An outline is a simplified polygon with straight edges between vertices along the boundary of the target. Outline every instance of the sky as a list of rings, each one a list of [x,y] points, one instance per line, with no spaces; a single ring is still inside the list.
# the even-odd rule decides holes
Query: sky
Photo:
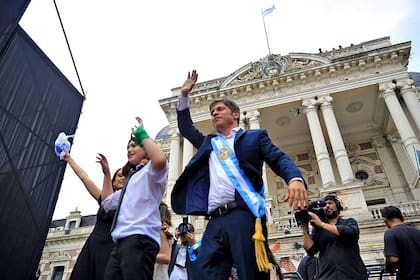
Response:
[[[271,53],[285,55],[294,52],[317,53],[319,48],[327,50],[389,36],[393,44],[411,41],[412,45],[409,71],[420,72],[420,37],[417,31],[420,26],[420,2],[415,0],[354,0],[350,1],[330,0],[214,0],[210,1],[188,0],[158,0],[150,1],[128,0],[113,1],[105,0],[55,0],[57,4],[86,96],[71,152],[73,158],[89,175],[100,188],[103,177],[100,166],[96,162],[97,153],[106,154],[113,172],[126,162],[126,145],[136,116],[142,117],[146,129],[152,138],[169,123],[157,100],[171,96],[171,89],[180,86],[191,69],[198,69],[199,82],[227,76],[248,63],[257,61],[267,55],[268,51],[261,11],[276,5],[276,9],[264,18]],[[69,53],[53,1],[32,0],[20,22],[22,27],[77,89],[81,90]],[[61,219],[77,208],[84,215],[95,214],[99,206],[88,193],[71,168],[67,166],[53,219]]]

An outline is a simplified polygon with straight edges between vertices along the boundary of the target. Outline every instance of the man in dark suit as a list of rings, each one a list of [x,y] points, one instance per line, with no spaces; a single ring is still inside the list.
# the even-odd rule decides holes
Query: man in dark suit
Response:
[[[178,100],[178,127],[183,137],[189,140],[198,150],[176,182],[171,197],[172,208],[177,214],[204,215],[210,219],[204,234],[200,252],[193,270],[193,275],[198,279],[227,279],[233,263],[237,267],[239,279],[270,279],[265,265],[260,266],[261,259],[268,263],[266,252],[261,256],[256,249],[262,240],[263,251],[267,246],[267,232],[265,223],[262,170],[263,162],[267,163],[275,173],[283,178],[289,184],[285,200],[296,209],[307,205],[308,199],[302,175],[290,157],[273,145],[265,130],[259,129],[245,131],[239,128],[240,109],[235,102],[226,99],[214,100],[210,105],[211,120],[218,134],[203,135],[194,125],[190,116],[188,95],[196,83],[199,74],[194,70],[188,76],[181,89],[181,95]]]

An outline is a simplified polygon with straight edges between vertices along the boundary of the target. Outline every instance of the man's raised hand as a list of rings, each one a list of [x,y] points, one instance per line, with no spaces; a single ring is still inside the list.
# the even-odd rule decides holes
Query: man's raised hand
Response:
[[[186,80],[183,84],[181,88],[181,92],[182,96],[186,97],[191,90],[192,90],[196,83],[198,78],[198,74],[196,70],[192,70],[192,73],[188,72],[188,75]]]

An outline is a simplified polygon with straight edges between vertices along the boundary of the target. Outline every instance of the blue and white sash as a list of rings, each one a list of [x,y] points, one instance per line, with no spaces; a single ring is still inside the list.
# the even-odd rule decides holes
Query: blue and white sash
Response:
[[[260,218],[265,215],[265,201],[263,196],[264,192],[264,186],[262,186],[261,192],[257,192],[253,187],[251,182],[239,165],[239,162],[234,152],[232,147],[230,147],[228,142],[222,137],[217,136],[211,139],[213,150],[216,154],[217,157],[227,176],[235,188],[239,193],[255,217]]]

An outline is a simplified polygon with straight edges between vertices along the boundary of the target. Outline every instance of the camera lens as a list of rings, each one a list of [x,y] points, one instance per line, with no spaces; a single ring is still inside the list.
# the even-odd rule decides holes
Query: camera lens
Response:
[[[295,218],[298,225],[300,226],[301,224],[308,223],[311,218],[308,213],[308,211],[307,209],[303,209],[296,212],[295,213]]]
[[[180,235],[185,234],[189,231],[188,226],[186,223],[181,223],[178,227],[178,231]]]

